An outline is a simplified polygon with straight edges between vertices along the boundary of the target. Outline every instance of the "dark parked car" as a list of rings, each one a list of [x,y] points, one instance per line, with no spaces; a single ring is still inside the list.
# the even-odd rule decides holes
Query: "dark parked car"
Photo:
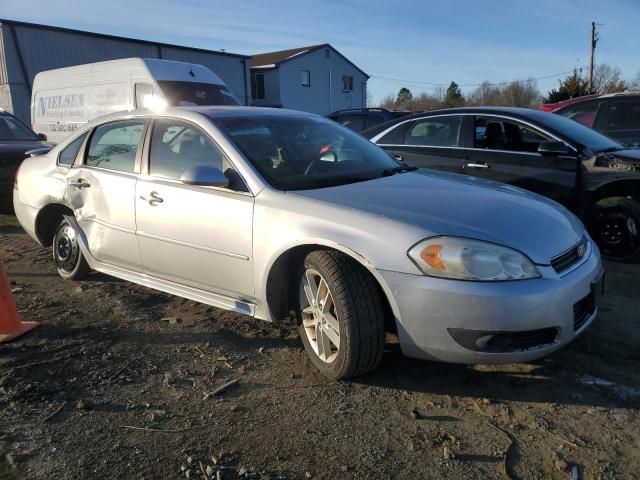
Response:
[[[327,117],[355,131],[360,132],[366,129],[371,128],[382,123],[410,114],[411,112],[399,110],[389,110],[382,108],[362,108],[360,109],[354,109],[340,110],[327,115]]]
[[[50,144],[46,143],[44,135],[40,136],[32,131],[29,127],[12,115],[7,112],[0,109],[0,211],[5,213],[11,211],[12,207],[12,197],[14,177],[17,168],[21,162],[25,157],[29,156],[29,152],[35,150],[44,152],[51,148]]]
[[[543,105],[540,110],[552,112],[577,121],[604,134],[613,138],[626,145],[640,146],[640,92],[603,95],[593,95],[556,103]]]
[[[530,109],[478,107],[442,110],[413,115],[383,124],[363,132],[365,136],[381,146],[397,159],[405,161],[409,165],[474,176],[510,184],[547,196],[561,203],[582,219],[606,256],[620,260],[640,260],[640,149],[627,148],[612,139],[582,125],[558,115]],[[470,198],[470,209],[474,201]]]

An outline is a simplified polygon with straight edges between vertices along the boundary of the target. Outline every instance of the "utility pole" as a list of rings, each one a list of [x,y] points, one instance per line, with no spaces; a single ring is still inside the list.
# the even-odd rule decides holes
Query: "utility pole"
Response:
[[[591,37],[590,60],[589,70],[588,85],[588,92],[593,94],[593,80],[594,62],[594,58],[596,45],[599,39],[596,30],[596,23],[594,20],[591,24]]]

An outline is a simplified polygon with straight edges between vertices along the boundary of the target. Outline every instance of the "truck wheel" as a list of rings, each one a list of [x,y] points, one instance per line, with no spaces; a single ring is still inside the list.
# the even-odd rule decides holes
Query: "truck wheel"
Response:
[[[363,267],[343,253],[329,250],[319,250],[308,253],[298,277],[299,285],[299,302],[298,309],[299,331],[306,351],[312,362],[322,374],[333,379],[343,379],[361,375],[374,369],[381,360],[384,344],[384,311],[377,284],[371,276]]]
[[[601,249],[603,256],[613,260],[622,261],[640,261],[640,202],[624,197],[612,197],[601,200],[593,205],[587,215],[588,219],[587,223],[589,232]]]
[[[83,256],[76,236],[76,232],[67,221],[63,219],[57,228],[54,237],[52,247],[54,260],[56,264],[59,275],[64,279],[79,280],[87,276],[90,271],[90,268]]]

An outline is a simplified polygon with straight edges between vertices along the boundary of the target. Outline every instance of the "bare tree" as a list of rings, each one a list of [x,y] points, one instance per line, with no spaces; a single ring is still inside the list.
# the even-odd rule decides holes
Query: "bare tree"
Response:
[[[639,91],[640,93],[640,72],[639,70],[635,77],[630,83],[629,90],[634,91]]]
[[[594,93],[602,94],[622,92],[628,89],[625,81],[621,79],[622,73],[618,67],[613,67],[607,64],[600,64],[594,69],[593,80],[593,89]]]
[[[536,108],[541,100],[541,96],[535,81],[531,79],[526,81],[514,81],[502,86],[484,82],[469,94],[468,99],[468,104],[479,106],[483,105],[488,106],[510,106],[532,108]]]

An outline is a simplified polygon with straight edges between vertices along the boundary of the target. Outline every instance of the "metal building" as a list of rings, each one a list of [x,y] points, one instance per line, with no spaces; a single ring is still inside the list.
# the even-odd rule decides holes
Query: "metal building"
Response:
[[[101,61],[132,57],[156,58],[189,62],[201,64],[217,73],[241,102],[248,105],[251,103],[250,78],[250,57],[243,55],[167,44],[36,24],[0,19],[0,107],[13,113],[26,123],[30,123],[30,107],[31,89],[35,75],[41,71]]]

